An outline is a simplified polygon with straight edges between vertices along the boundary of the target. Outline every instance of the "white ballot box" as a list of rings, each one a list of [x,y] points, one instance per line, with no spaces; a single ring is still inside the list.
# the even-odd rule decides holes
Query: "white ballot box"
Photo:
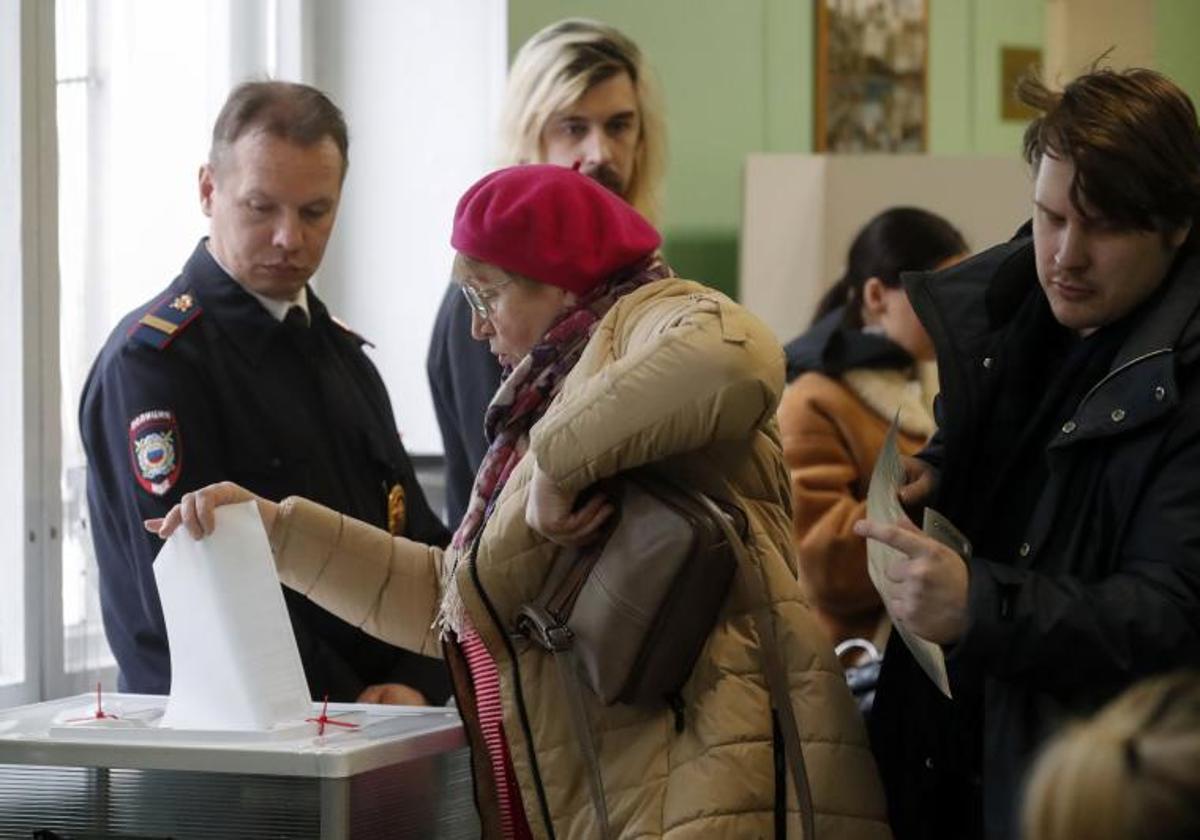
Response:
[[[261,731],[184,730],[161,725],[166,697],[116,694],[102,697],[102,716],[97,716],[97,696],[83,695],[0,711],[0,838],[60,838],[64,840],[188,838],[475,838],[479,836],[465,736],[457,713],[451,709],[330,703],[322,726],[320,704],[314,704],[310,720]]]

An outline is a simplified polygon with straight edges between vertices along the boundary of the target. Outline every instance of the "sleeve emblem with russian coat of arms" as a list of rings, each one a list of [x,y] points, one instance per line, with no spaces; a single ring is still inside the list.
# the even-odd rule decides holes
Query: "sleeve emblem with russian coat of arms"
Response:
[[[155,410],[140,413],[130,423],[129,434],[132,462],[136,479],[143,489],[155,496],[165,495],[176,483],[181,472],[182,457],[177,424],[173,413],[165,410]]]

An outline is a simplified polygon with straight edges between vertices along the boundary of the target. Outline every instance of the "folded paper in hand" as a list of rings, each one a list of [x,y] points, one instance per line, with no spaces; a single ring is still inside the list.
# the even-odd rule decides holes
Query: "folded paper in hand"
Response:
[[[867,539],[868,573],[888,612],[894,627],[920,666],[947,698],[951,696],[944,657],[940,646],[917,635],[892,613],[889,596],[894,585],[884,573],[889,561],[896,559],[908,562],[905,554],[879,541]],[[867,495],[867,518],[873,522],[894,525],[908,519],[899,501],[898,491],[905,481],[905,474],[897,444],[897,423],[895,419],[888,431],[873,472]],[[942,515],[930,508],[926,508],[923,524],[924,533],[951,547],[961,555],[970,555],[969,544],[959,531]]]
[[[235,730],[268,730],[286,723],[302,722],[311,712],[311,703],[296,643],[274,566],[271,550],[255,502],[217,507],[215,532],[199,541],[179,527],[160,551],[153,566],[169,638],[172,674],[171,692],[161,726],[179,729]]]

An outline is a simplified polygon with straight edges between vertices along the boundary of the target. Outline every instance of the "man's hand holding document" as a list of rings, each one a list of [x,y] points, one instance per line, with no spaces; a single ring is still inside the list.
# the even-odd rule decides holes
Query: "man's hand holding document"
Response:
[[[905,472],[896,443],[897,427],[894,421],[888,432],[872,476],[867,495],[867,519],[855,525],[855,532],[867,538],[868,572],[897,631],[921,667],[947,698],[951,695],[941,644],[956,642],[965,627],[967,571],[965,559],[970,556],[970,543],[946,518],[929,507],[925,509],[923,533],[917,530],[902,508],[897,494],[905,481]]]

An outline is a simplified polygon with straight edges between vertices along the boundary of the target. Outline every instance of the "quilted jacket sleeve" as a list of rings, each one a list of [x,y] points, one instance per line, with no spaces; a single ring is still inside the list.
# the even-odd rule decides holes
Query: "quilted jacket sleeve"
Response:
[[[536,426],[530,441],[539,466],[564,489],[577,491],[609,475],[719,441],[743,439],[771,420],[785,380],[782,348],[764,324],[717,292],[705,291],[645,302],[618,323],[613,340],[614,359],[567,399],[552,407]]]
[[[430,630],[440,601],[440,578],[443,550],[391,534],[307,500],[291,496],[282,503],[270,537],[280,581],[335,615],[384,641],[430,657],[441,655],[436,633]]]

